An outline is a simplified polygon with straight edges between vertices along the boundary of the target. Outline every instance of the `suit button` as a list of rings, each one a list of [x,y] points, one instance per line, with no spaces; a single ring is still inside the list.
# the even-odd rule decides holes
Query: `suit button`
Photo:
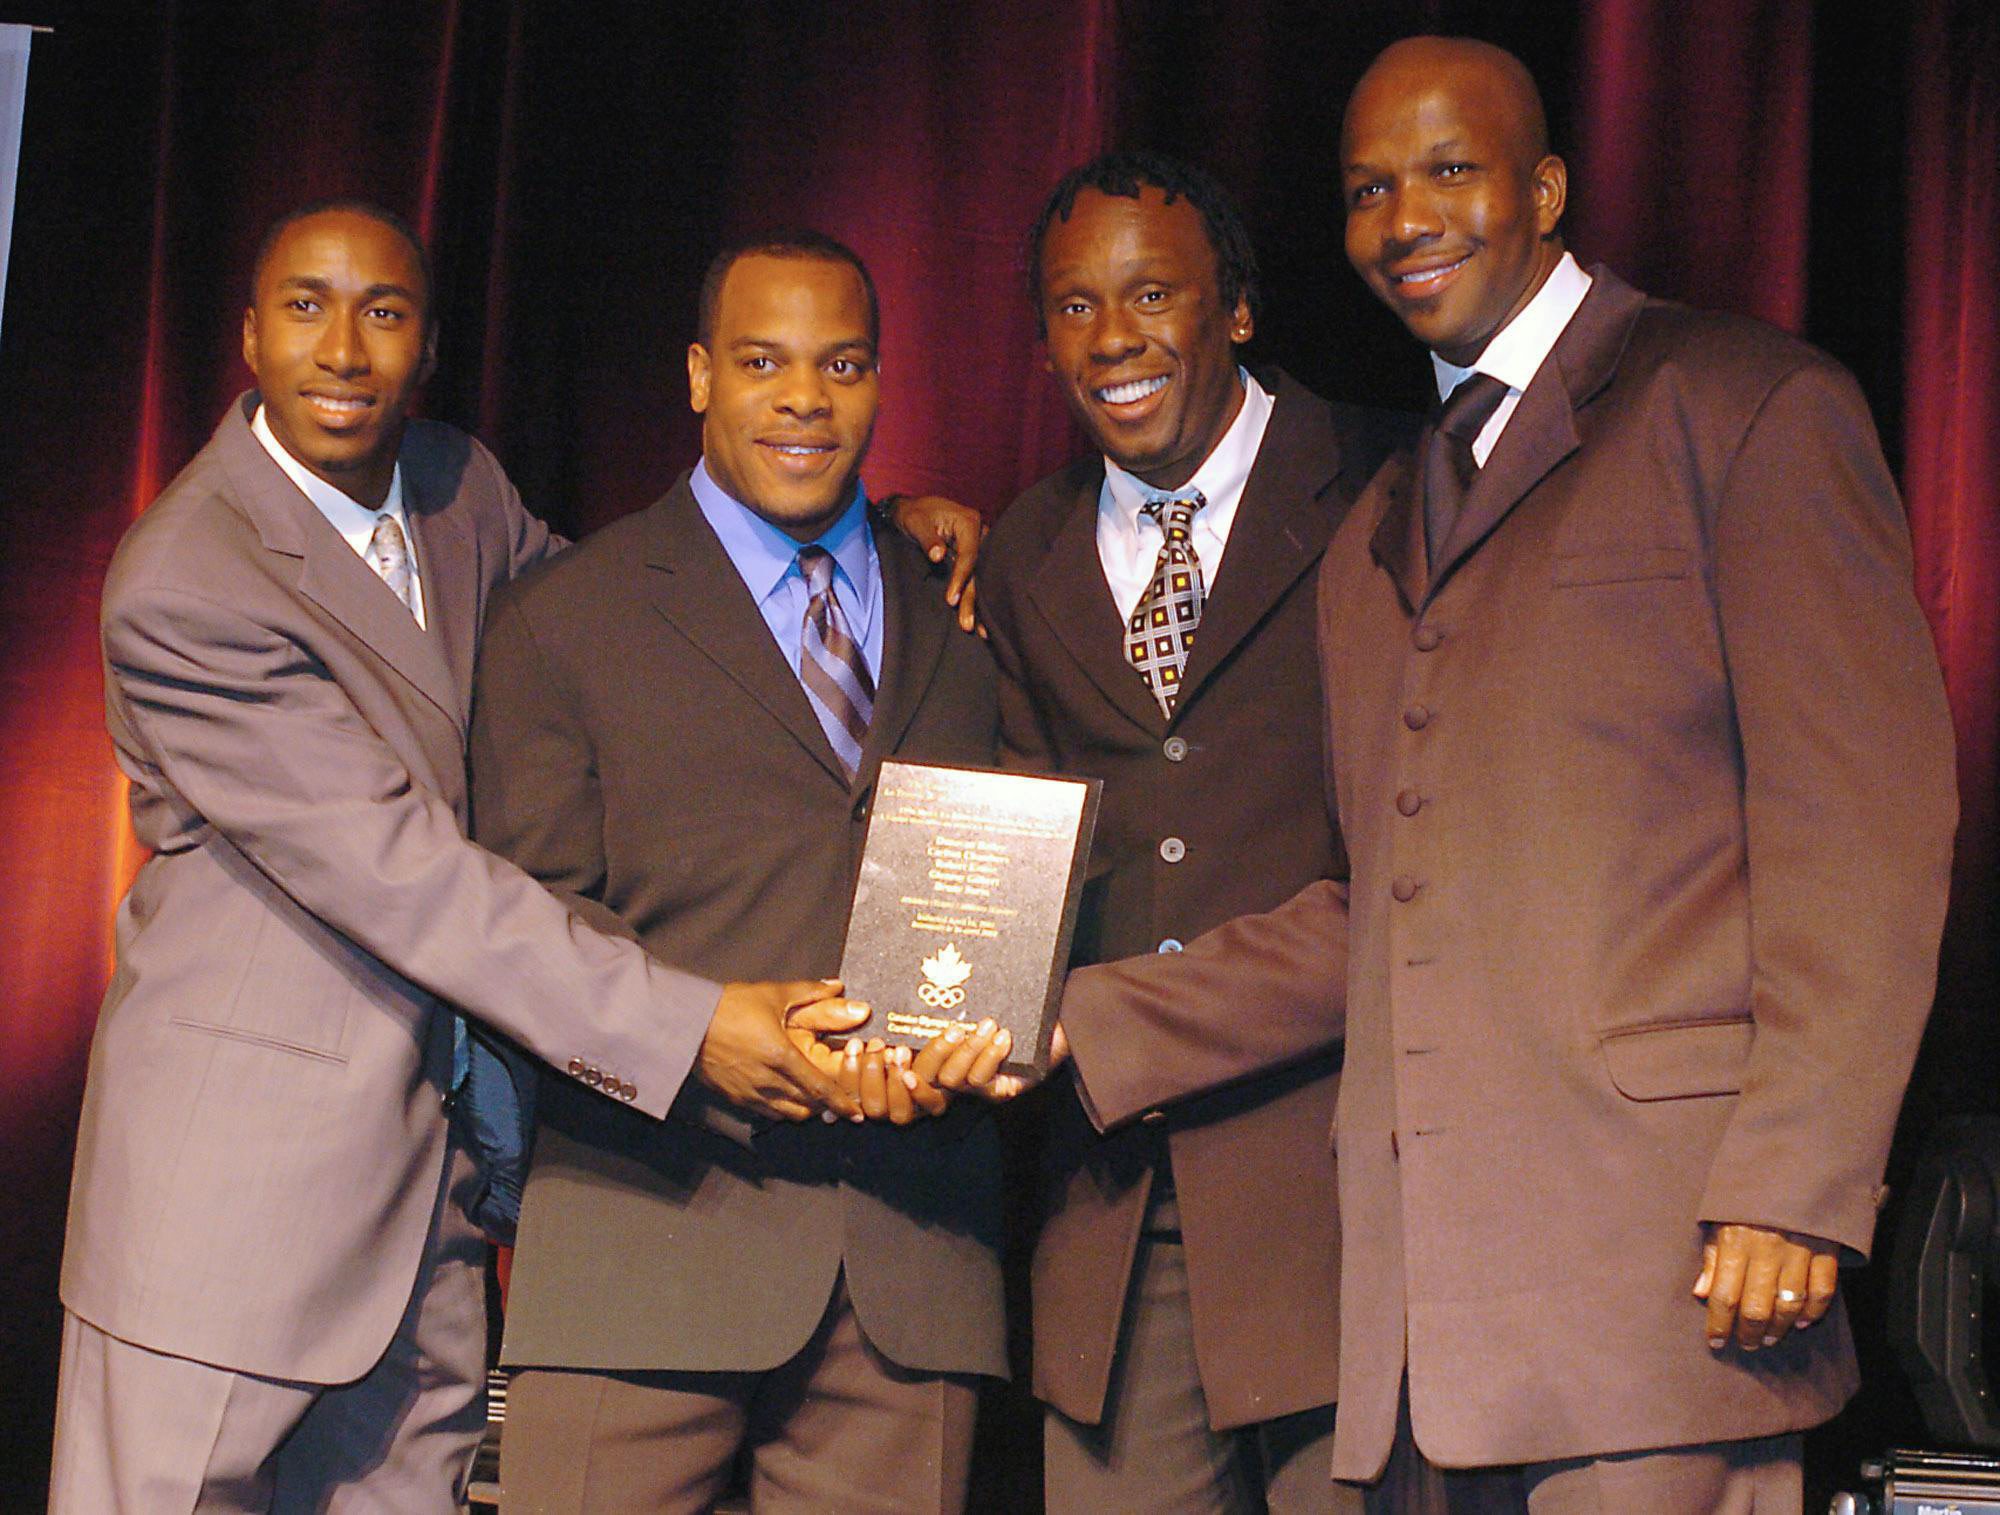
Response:
[[[1412,633],[1412,642],[1416,649],[1423,652],[1433,651],[1440,645],[1443,639],[1442,633],[1430,625],[1419,625]]]
[[[1158,849],[1160,857],[1169,864],[1178,863],[1186,856],[1186,845],[1184,840],[1178,837],[1171,836],[1162,840]]]
[[[1183,761],[1188,753],[1188,744],[1184,738],[1176,735],[1166,739],[1162,749],[1165,757],[1171,762],[1178,763]]]
[[[618,1092],[618,1097],[622,1100],[629,1103],[635,1100],[637,1092],[636,1086],[629,1083],[623,1083]]]
[[[1182,941],[1175,938],[1169,937],[1161,940],[1156,949],[1158,953],[1163,954],[1179,953],[1185,949]]]
[[[581,1077],[585,1069],[584,1061],[579,1057],[573,1057],[567,1065],[567,1072],[574,1077]]]
[[[1392,896],[1398,903],[1407,903],[1414,899],[1420,887],[1420,881],[1408,876],[1398,876],[1393,881],[1391,887]]]
[[[1422,807],[1423,799],[1415,788],[1406,788],[1397,795],[1395,803],[1398,811],[1403,817],[1414,817]]]
[[[1424,729],[1430,723],[1432,712],[1423,704],[1414,704],[1406,708],[1403,717],[1405,725],[1413,731]]]
[[[602,1087],[604,1080],[601,1070],[594,1067],[586,1067],[582,1076],[585,1083],[594,1088]]]

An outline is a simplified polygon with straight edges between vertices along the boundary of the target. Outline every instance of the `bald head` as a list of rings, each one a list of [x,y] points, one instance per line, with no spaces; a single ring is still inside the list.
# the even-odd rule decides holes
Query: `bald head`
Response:
[[[1467,366],[1533,296],[1562,256],[1559,223],[1566,201],[1566,167],[1547,151],[1546,118],[1536,84],[1518,59],[1498,47],[1477,40],[1426,36],[1406,39],[1387,48],[1366,71],[1348,102],[1341,139],[1349,258],[1366,283],[1421,341],[1449,360]]]
[[[1343,144],[1357,105],[1372,93],[1406,99],[1427,89],[1447,89],[1462,102],[1474,102],[1512,137],[1524,163],[1532,164],[1549,153],[1546,115],[1538,86],[1524,64],[1514,55],[1496,45],[1474,38],[1415,36],[1391,44],[1372,63],[1351,95],[1344,124]]]

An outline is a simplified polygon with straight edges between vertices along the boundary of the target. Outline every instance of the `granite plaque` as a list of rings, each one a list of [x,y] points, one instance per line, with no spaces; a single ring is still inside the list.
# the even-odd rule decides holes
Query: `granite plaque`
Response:
[[[1101,788],[1099,781],[886,761],[877,781],[841,968],[848,996],[868,1002],[875,1013],[861,1035],[918,1048],[956,1024],[971,1026],[989,1017],[1012,1033],[1009,1070],[1045,1071]]]

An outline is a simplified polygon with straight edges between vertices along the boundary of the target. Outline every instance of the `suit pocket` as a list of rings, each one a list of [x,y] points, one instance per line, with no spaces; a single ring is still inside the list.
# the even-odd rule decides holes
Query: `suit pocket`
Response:
[[[342,970],[275,915],[265,914],[258,919],[257,931],[235,992],[224,1009],[214,1014],[191,1013],[174,1016],[175,1023],[197,1030],[332,1061],[345,1062],[345,1041],[353,988]]]
[[[1617,547],[1557,553],[1553,561],[1552,580],[1555,587],[1574,587],[1686,578],[1690,571],[1690,554],[1683,548],[1638,548]]]
[[[1754,1022],[1743,1018],[1634,1028],[1604,1034],[1601,1044],[1612,1083],[1622,1095],[1637,1102],[1740,1093],[1743,1071],[1755,1040]]]

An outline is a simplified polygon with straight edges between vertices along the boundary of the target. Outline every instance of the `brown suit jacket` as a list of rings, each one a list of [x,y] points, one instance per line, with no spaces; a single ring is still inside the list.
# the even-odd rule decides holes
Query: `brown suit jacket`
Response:
[[[546,1059],[611,1069],[634,1109],[662,1116],[691,1063],[719,991],[585,928],[532,879],[465,841],[464,747],[474,653],[487,592],[553,547],[484,447],[457,431],[420,421],[407,428],[399,462],[430,623],[426,631],[317,511],[252,435],[253,393],[231,406],[209,443],[129,531],[112,561],[101,604],[107,719],[140,842],[154,851],[117,912],[117,967],[96,1027],[79,1137],[62,1281],[64,1304],[103,1331],[151,1349],[251,1373],[327,1384],[355,1379],[377,1361],[406,1309],[445,1173],[452,1004],[495,1026]]]
[[[1320,792],[1318,712],[1313,576],[1327,539],[1400,431],[1394,418],[1324,402],[1278,375],[1273,413],[1209,596],[1175,717],[1169,722],[1123,653],[1123,623],[1106,583],[1094,535],[1103,463],[1092,456],[1044,480],[1008,507],[982,555],[981,604],[1000,669],[1003,749],[1011,765],[1101,778],[1105,785],[1072,963],[1156,954],[1241,912],[1271,907],[1335,866],[1339,843]],[[1033,1264],[1035,1389],[1074,1420],[1100,1419],[1148,1190],[1163,1153],[1169,1151],[1179,1199],[1202,1384],[1214,1425],[1227,1428],[1331,1402],[1337,1367],[1323,1346],[1335,1332],[1339,1241],[1327,1137],[1337,1085],[1337,1036],[1329,1033],[1293,1067],[1175,1110],[1155,1125],[1104,1138],[1090,1128],[1065,1077],[1053,1095],[1047,1144],[1048,1212]],[[1107,1054],[1121,1056],[1115,1014],[1106,1022]]]
[[[850,788],[798,681],[684,480],[652,508],[609,527],[496,598],[481,652],[472,757],[478,837],[528,869],[604,929],[629,931],[661,958],[720,980],[828,977],[837,971],[874,776],[883,757],[990,765],[995,721],[992,664],[979,640],[959,634],[919,552],[895,532],[878,534],[886,619],[880,687],[859,780]],[[525,1195],[509,1298],[505,1356],[513,1364],[622,1370],[763,1370],[792,1357],[820,1321],[840,1267],[864,1330],[883,1354],[913,1370],[1003,1373],[1005,1364],[997,1243],[999,1159],[991,1117],[971,1101],[915,1126],[755,1125],[693,1084],[664,1124],[648,1122],[545,1077],[537,1151]]]
[[[1064,1018],[1077,1027],[1148,1002],[1152,1068],[1084,1072],[1108,1122],[1281,1056],[1345,1018],[1348,1051],[1338,1144],[1346,1235],[1338,1476],[1373,1478],[1389,1453],[1406,1353],[1413,1428],[1424,1452],[1443,1465],[1505,1464],[1772,1434],[1824,1420],[1852,1393],[1856,1369],[1844,1314],[1755,1356],[1708,1350],[1692,1297],[1704,1221],[1762,1223],[1869,1250],[1892,1126],[1933,990],[1955,812],[1950,725],[1931,641],[1913,595],[1906,524],[1859,391],[1830,359],[1764,326],[1646,299],[1600,267],[1590,294],[1520,402],[1429,579],[1409,458],[1387,466],[1329,548],[1321,581],[1321,642],[1337,803],[1352,861],[1350,885],[1323,884],[1189,948],[1176,994],[1226,994],[1271,1012],[1239,1045],[1204,1048],[1175,1019],[1158,984],[1071,985]]]

